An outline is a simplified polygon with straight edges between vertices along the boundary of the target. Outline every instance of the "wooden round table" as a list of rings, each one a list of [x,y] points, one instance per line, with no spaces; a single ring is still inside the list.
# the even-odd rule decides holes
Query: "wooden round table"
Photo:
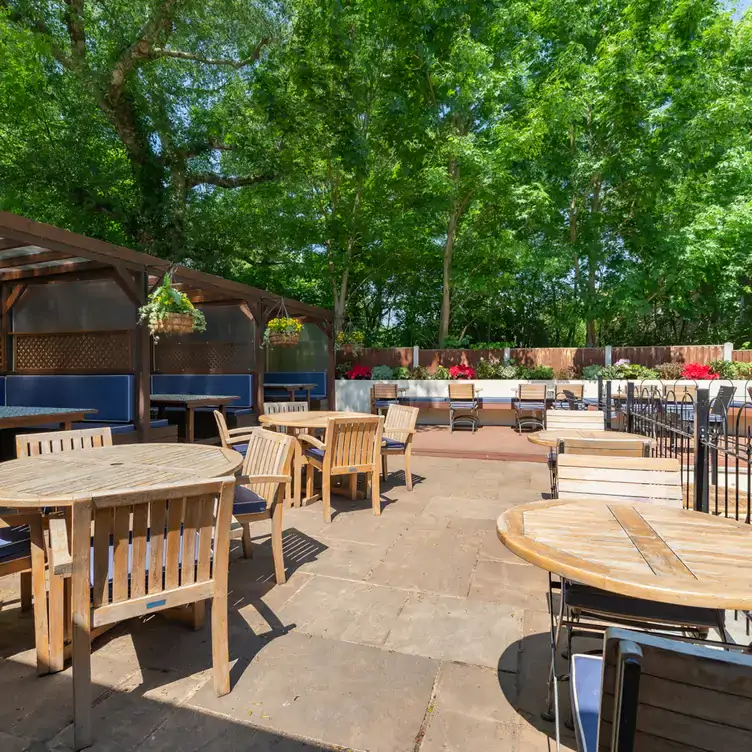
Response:
[[[57,499],[100,491],[128,490],[137,487],[234,474],[242,466],[243,457],[238,452],[217,447],[194,444],[155,444],[130,444],[37,456],[0,463],[0,505],[14,508],[37,507],[48,497]]]
[[[306,430],[325,429],[330,418],[345,417],[349,418],[372,417],[370,413],[364,413],[341,411],[303,411],[299,412],[283,412],[259,416],[259,421],[263,426],[283,428],[294,437],[298,430]],[[294,465],[293,500],[294,506],[301,506],[303,502],[302,497],[302,482],[303,452],[300,443],[296,440]]]
[[[579,429],[559,429],[555,430],[545,430],[538,432],[529,434],[527,438],[532,443],[549,447],[557,447],[560,440],[567,439],[600,439],[614,441],[641,440],[650,440],[649,437],[639,434],[628,433],[619,431],[593,430]]]
[[[703,513],[645,503],[628,504],[594,500],[573,499],[532,502],[510,509],[497,519],[497,532],[500,540],[513,552],[530,563],[565,578],[615,593],[664,603],[717,609],[748,610],[752,608],[752,525]]]

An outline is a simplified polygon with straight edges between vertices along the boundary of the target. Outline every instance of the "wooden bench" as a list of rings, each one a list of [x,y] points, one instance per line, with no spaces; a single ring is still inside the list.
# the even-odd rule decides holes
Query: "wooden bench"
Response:
[[[553,431],[561,429],[582,430],[605,430],[605,416],[603,411],[598,411],[546,410],[545,417],[546,430],[551,430]]]

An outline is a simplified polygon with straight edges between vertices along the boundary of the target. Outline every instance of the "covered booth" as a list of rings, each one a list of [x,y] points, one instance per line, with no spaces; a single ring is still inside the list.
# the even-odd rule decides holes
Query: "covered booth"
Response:
[[[41,415],[25,424],[21,417],[13,427],[71,425],[74,419],[111,424],[122,440],[167,440],[171,434],[167,422],[152,415],[151,394],[231,394],[231,408],[240,417],[263,409],[266,361],[275,357],[264,352],[261,340],[268,321],[282,303],[289,314],[301,320],[315,342],[317,374],[321,395],[333,401],[334,379],[334,352],[330,311],[189,268],[152,256],[0,211],[0,406],[8,415],[12,408],[35,407],[74,411],[49,420]],[[174,284],[206,314],[207,332],[163,337],[155,346],[147,328],[137,325],[137,310],[166,273],[170,273]],[[294,358],[292,350],[283,358]],[[0,409],[0,429],[4,426]]]

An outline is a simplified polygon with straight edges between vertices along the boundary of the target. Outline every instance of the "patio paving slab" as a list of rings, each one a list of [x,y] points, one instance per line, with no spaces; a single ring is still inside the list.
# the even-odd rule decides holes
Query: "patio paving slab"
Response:
[[[403,607],[408,596],[407,591],[318,576],[314,581],[291,598],[281,610],[279,616],[284,622],[297,624],[297,631],[328,638],[378,646],[383,644]]]
[[[548,577],[543,571],[531,565],[485,560],[478,561],[472,575],[468,597],[473,600],[507,604],[512,610],[530,609],[541,610],[548,613],[547,597]]]
[[[355,509],[341,513],[336,517],[320,533],[321,538],[345,540],[353,542],[388,546],[394,543],[410,525],[412,516],[408,517],[387,514],[388,509],[378,516],[374,515],[370,507],[366,509]]]
[[[470,750],[504,750],[504,752],[517,752],[518,727],[511,723],[503,724],[487,719],[480,719],[463,714],[445,710],[436,710],[430,716],[425,735],[420,747],[420,752],[466,752]]]
[[[413,527],[404,534],[387,553],[384,559],[374,570],[368,581],[380,584],[409,589],[459,596],[465,596],[469,588],[470,578],[476,562],[482,536],[475,532],[467,532],[438,528],[421,528]]]
[[[509,611],[507,606],[436,595],[412,594],[406,603],[384,646],[388,650],[444,660],[456,661],[508,671],[517,671],[518,642],[522,635],[522,616]]]
[[[251,721],[258,727],[301,736],[321,743],[374,752],[413,752],[421,727],[439,664],[427,658],[400,654],[362,645],[292,633],[271,643],[246,666],[230,694],[217,699],[211,684],[204,685],[188,703],[191,707],[221,714],[239,721]]]

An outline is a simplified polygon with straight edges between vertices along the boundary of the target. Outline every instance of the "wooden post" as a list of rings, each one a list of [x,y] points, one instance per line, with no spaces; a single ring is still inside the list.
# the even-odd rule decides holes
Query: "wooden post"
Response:
[[[3,373],[8,373],[11,359],[10,356],[11,340],[9,332],[9,320],[10,312],[6,312],[6,304],[8,292],[8,287],[5,285],[0,285],[0,294],[1,308],[0,313],[3,317],[0,320],[0,346],[1,348],[0,355]]]
[[[135,428],[140,442],[148,442],[150,426],[150,386],[151,364],[151,339],[147,326],[136,324],[134,330],[134,348],[135,358],[134,369],[135,373],[134,384],[134,408]],[[143,304],[147,301],[148,293],[148,274],[139,271],[135,276],[135,282]]]
[[[263,301],[259,300],[248,304],[255,322],[255,327],[253,341],[254,365],[253,370],[255,381],[255,402],[254,407],[258,417],[263,413],[264,394],[265,352],[262,346],[264,330],[267,322],[267,317],[264,306]]]
[[[333,322],[327,321],[324,330],[328,336],[329,356],[329,367],[327,373],[327,384],[328,404],[329,410],[336,410],[336,362],[335,335]]]

